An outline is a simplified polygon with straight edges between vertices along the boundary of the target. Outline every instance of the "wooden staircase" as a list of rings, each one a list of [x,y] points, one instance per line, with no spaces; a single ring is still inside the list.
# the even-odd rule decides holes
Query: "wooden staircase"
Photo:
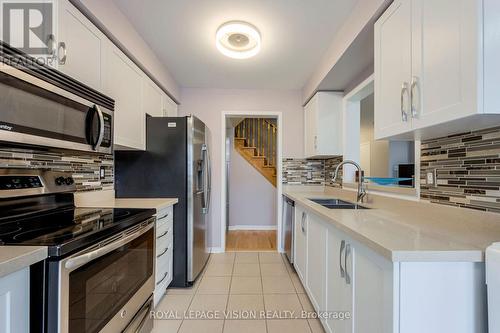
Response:
[[[262,118],[245,118],[235,128],[235,137],[234,142],[235,150],[249,163],[270,182],[276,187],[277,176],[276,159],[277,126],[269,120]]]

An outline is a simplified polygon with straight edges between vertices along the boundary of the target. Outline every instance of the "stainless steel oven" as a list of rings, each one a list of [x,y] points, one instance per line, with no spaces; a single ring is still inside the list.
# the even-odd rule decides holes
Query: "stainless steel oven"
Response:
[[[152,306],[151,298],[154,288],[154,254],[155,246],[154,223],[156,219],[152,218],[121,233],[54,263],[53,269],[58,269],[59,294],[56,308],[49,305],[49,317],[59,314],[58,327],[49,327],[47,331],[60,333],[133,332],[149,332],[152,327],[152,323],[148,316]],[[49,272],[49,284],[51,279]]]
[[[0,141],[18,144],[52,147],[67,149],[111,154],[113,146],[113,114],[114,102],[105,96],[68,77],[63,77],[60,73],[57,80],[52,78],[55,74],[47,70],[46,76],[33,74],[5,64],[0,65]]]

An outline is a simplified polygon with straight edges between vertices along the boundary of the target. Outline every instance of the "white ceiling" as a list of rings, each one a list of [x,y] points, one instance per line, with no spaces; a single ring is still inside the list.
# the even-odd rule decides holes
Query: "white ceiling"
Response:
[[[129,19],[181,86],[189,87],[253,89],[301,89],[309,78],[324,53],[330,44],[336,32],[350,13],[357,0],[166,0],[151,0],[147,1],[127,0],[113,0]],[[262,51],[254,58],[243,60],[230,59],[219,53],[215,47],[215,30],[223,23],[231,20],[241,20],[250,22],[258,28],[262,35]]]

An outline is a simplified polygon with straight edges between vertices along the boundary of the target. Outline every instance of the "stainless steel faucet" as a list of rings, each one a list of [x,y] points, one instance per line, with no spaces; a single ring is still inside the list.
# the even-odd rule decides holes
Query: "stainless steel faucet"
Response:
[[[360,202],[362,203],[364,199],[367,194],[364,185],[364,178],[362,170],[359,164],[351,160],[345,160],[338,165],[334,173],[333,182],[336,182],[338,176],[338,172],[341,167],[346,164],[351,164],[355,166],[358,170],[359,177],[358,178],[358,183],[357,200],[358,204]]]

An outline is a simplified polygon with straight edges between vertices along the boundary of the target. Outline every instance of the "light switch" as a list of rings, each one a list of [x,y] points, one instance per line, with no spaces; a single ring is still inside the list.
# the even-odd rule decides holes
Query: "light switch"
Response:
[[[102,166],[101,166],[99,171],[99,175],[101,180],[105,178],[105,168]]]

